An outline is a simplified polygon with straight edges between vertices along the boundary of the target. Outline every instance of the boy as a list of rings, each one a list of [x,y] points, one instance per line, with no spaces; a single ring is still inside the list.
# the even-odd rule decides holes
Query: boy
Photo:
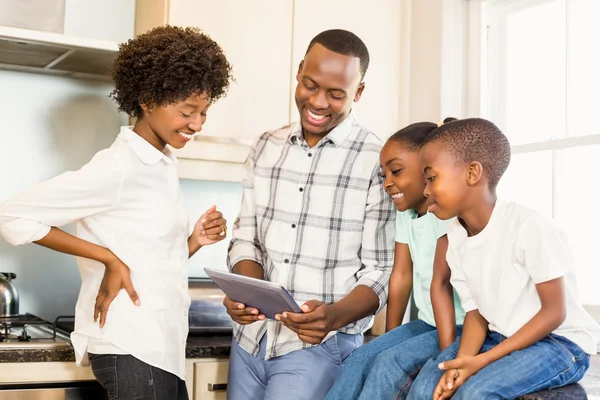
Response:
[[[421,150],[420,159],[427,181],[425,192],[429,199],[428,210],[441,219],[459,218],[449,226],[447,260],[452,272],[451,282],[458,293],[466,314],[462,336],[436,358],[428,361],[414,383],[408,398],[461,399],[512,399],[533,391],[561,386],[579,381],[589,367],[589,356],[597,352],[600,328],[577,302],[575,278],[568,247],[563,232],[550,221],[533,211],[515,203],[497,200],[496,186],[510,163],[510,144],[502,132],[490,121],[474,118],[452,122],[442,126],[429,136]]]

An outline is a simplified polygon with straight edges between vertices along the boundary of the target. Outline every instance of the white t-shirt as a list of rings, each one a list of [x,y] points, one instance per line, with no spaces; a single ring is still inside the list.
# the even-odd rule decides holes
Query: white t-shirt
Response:
[[[162,153],[128,127],[123,127],[112,147],[98,152],[91,161],[79,170],[66,173],[35,186],[0,205],[0,235],[14,246],[38,240],[46,236],[52,226],[61,226],[74,221],[76,237],[108,248],[130,268],[133,285],[139,295],[141,306],[135,306],[123,289],[110,305],[105,325],[101,329],[93,320],[95,299],[106,268],[102,263],[84,258],[76,258],[82,279],[82,285],[75,311],[75,330],[71,336],[78,365],[87,362],[87,351],[99,353],[127,353],[149,364],[185,379],[185,349],[188,330],[188,311],[190,304],[188,289],[188,216],[181,199],[176,159],[168,149]]]
[[[489,329],[508,337],[513,335],[540,310],[541,304],[535,285],[561,277],[564,277],[567,315],[565,321],[553,333],[568,338],[589,354],[596,354],[600,340],[600,327],[583,308],[578,300],[575,276],[569,247],[564,234],[554,223],[537,213],[519,204],[498,200],[487,226],[477,235],[468,238],[465,228],[456,220],[450,225],[448,231],[449,246],[447,260],[451,270],[451,282],[460,297],[465,313],[477,309],[489,323]]]

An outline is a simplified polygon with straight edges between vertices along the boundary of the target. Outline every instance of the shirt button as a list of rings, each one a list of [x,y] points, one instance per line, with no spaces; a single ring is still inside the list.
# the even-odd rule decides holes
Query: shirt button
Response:
[[[312,153],[308,153],[308,157],[312,157]]]
[[[294,228],[296,227],[296,224],[291,224],[291,227]]]
[[[303,192],[304,189],[301,187],[299,189],[300,192]]]
[[[289,263],[289,259],[285,259],[284,262],[284,263],[288,264]]]
[[[184,316],[187,317],[188,315],[188,311],[184,311]]]

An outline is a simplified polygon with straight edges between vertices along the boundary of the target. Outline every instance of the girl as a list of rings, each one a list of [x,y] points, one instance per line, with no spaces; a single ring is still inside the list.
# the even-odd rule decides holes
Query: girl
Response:
[[[77,256],[82,285],[76,308],[75,330],[72,337],[77,364],[91,362],[93,373],[112,399],[152,398],[168,400],[188,398],[185,386],[185,351],[190,300],[188,293],[187,260],[201,247],[222,240],[226,232],[226,220],[213,206],[195,224],[192,234],[188,237],[188,217],[182,204],[175,158],[167,146],[182,148],[202,128],[209,106],[224,94],[229,84],[231,68],[220,47],[207,36],[194,29],[167,27],[157,28],[122,45],[111,70],[116,88],[112,94],[121,110],[138,119],[133,127],[123,127],[113,146],[96,154],[92,160],[78,171],[64,173],[9,200],[0,206],[0,234],[13,246],[33,242],[54,250]],[[70,235],[57,227],[75,221],[75,235]]]
[[[437,124],[424,122],[410,125],[391,136],[382,149],[380,159],[385,189],[392,198],[397,210],[395,260],[390,280],[386,328],[387,333],[355,351],[346,361],[342,374],[328,394],[327,399],[374,399],[405,398],[417,373],[427,360],[438,355],[440,351],[452,343],[456,335],[456,320],[461,326],[464,314],[449,282],[450,275],[445,259],[447,222],[438,219],[427,211],[427,200],[424,195],[425,181],[419,162],[419,149],[428,134],[437,128]],[[400,326],[412,289],[419,319]],[[436,271],[436,280],[432,281],[434,267]],[[433,313],[432,303],[439,312]]]

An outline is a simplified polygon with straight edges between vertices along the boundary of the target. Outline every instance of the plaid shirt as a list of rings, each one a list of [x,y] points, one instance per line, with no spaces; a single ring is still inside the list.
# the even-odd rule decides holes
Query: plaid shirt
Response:
[[[299,304],[314,299],[329,303],[337,302],[359,285],[369,286],[379,297],[379,312],[387,302],[387,286],[393,263],[394,211],[391,199],[383,190],[379,164],[379,153],[383,144],[376,136],[359,124],[355,116],[351,114],[312,149],[304,140],[300,122],[262,135],[251,149],[246,165],[241,211],[233,230],[228,255],[228,263],[230,270],[240,260],[254,260],[263,266],[265,280],[282,284]],[[265,332],[267,336],[266,360],[312,346],[301,341],[296,334],[276,321],[266,320],[243,326],[234,323],[234,335],[241,347],[255,356],[259,353],[259,343]],[[370,316],[341,328],[340,332],[358,334],[368,329],[372,320]]]

